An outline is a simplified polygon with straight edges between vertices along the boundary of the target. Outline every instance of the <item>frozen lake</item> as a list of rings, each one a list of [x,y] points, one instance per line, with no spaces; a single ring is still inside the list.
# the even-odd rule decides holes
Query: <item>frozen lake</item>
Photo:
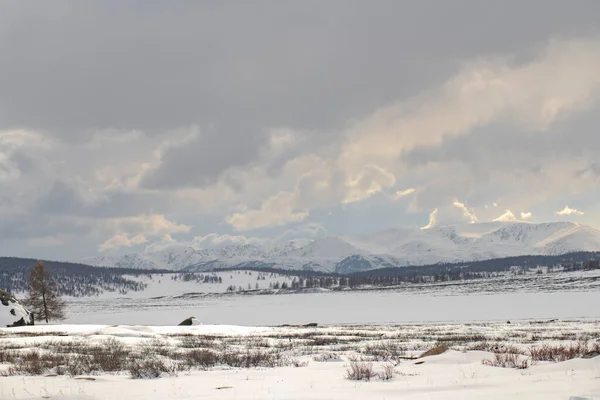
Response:
[[[567,291],[534,293],[528,292],[439,295],[387,291],[266,295],[240,295],[194,298],[170,298],[154,299],[134,298],[96,299],[90,298],[73,300],[69,303],[67,323],[86,324],[120,324],[173,325],[190,316],[194,316],[204,324],[264,325],[317,323],[322,324],[388,324],[395,323],[491,321],[550,318],[600,318],[600,291]]]
[[[255,294],[222,294],[230,283],[244,287],[255,277],[239,273],[223,273],[224,282],[219,286],[169,280],[147,280],[148,286],[144,292],[131,292],[124,296],[107,292],[98,297],[68,299],[68,317],[65,323],[84,324],[118,324],[173,325],[192,315],[205,324],[266,325],[318,323],[322,324],[378,324],[497,321],[549,318],[600,318],[600,270],[586,272],[549,274],[423,284],[409,284],[392,290],[383,290],[259,295]]]

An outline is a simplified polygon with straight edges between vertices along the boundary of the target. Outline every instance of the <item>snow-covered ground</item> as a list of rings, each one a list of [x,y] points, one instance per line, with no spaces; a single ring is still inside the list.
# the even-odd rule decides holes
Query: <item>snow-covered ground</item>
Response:
[[[133,380],[130,367],[109,373],[94,371],[81,375],[56,375],[51,369],[38,376],[22,375],[17,365],[10,370],[10,363],[1,364],[0,398],[5,399],[215,399],[549,399],[594,399],[600,397],[600,357],[585,359],[579,357],[562,362],[534,361],[526,370],[485,365],[485,360],[493,360],[498,348],[511,347],[525,360],[529,350],[546,344],[551,346],[570,345],[587,340],[590,346],[597,344],[600,321],[585,319],[564,321],[529,321],[521,323],[369,326],[287,327],[253,327],[198,325],[182,327],[166,326],[55,325],[0,329],[1,352],[15,351],[48,353],[73,355],[93,346],[113,355],[119,348],[131,357],[135,352],[161,360],[173,358],[189,368],[170,369],[157,379]],[[262,365],[243,368],[221,365],[203,368],[188,362],[186,354],[192,356],[194,350],[224,354],[251,354],[255,353],[276,355],[280,361],[273,367]],[[354,364],[372,366],[374,373],[382,373],[386,367],[393,373],[388,381],[375,376],[369,381],[347,380],[347,371]],[[421,352],[441,343],[449,345],[451,349],[438,355],[415,359]]]
[[[268,370],[256,369],[239,371],[229,370],[198,372],[157,380],[151,380],[141,383],[126,376],[99,376],[93,381],[75,379],[67,377],[13,377],[1,378],[0,397],[4,399],[50,399],[59,400],[126,399],[130,400],[167,399],[332,399],[358,400],[371,399],[445,399],[490,399],[591,400],[600,397],[599,373],[600,365],[598,358],[590,360],[577,359],[557,364],[535,366],[525,371],[501,369],[482,365],[481,360],[490,356],[483,352],[462,353],[454,351],[431,358],[424,365],[403,364],[396,368],[397,374],[392,381],[355,382],[344,379],[345,363],[312,363],[306,368],[286,367]]]
[[[592,399],[600,397],[600,357],[553,362],[531,360],[531,350],[543,346],[600,346],[599,271],[548,274],[401,286],[391,290],[327,291],[313,293],[256,295],[247,285],[258,282],[262,290],[284,282],[291,283],[292,277],[268,274],[259,280],[257,273],[219,272],[212,283],[171,279],[171,275],[135,278],[148,283],[146,291],[121,294],[106,292],[97,297],[67,298],[67,320],[59,324],[0,329],[0,376],[0,399],[308,399],[578,399]],[[374,377],[369,381],[347,380],[347,371],[355,362],[372,367],[375,373],[393,372],[390,381]],[[485,365],[504,349],[511,349],[529,368],[519,369]],[[137,367],[159,360],[163,369],[158,379],[132,379]],[[448,352],[416,360],[412,358],[442,343],[450,347]],[[104,371],[89,367],[96,357],[118,364]],[[197,318],[196,326],[176,326],[191,315]],[[233,294],[226,291],[232,286],[239,288]],[[300,326],[317,322],[317,327]],[[212,354],[209,363],[202,357]]]

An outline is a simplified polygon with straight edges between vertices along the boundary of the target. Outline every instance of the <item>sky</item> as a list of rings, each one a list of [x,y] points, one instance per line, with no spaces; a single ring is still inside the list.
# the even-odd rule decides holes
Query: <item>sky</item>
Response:
[[[373,232],[391,228],[426,228],[442,224],[497,221],[572,221],[600,227],[600,3],[594,0],[420,1],[203,1],[57,1],[49,2],[3,1],[0,5],[0,255],[74,261],[86,256],[126,254],[176,242],[201,247]]]

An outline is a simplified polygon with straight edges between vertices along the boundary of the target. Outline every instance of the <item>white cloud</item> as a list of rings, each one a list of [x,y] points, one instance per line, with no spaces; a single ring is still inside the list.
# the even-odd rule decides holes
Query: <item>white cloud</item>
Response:
[[[146,236],[142,235],[136,235],[132,237],[129,237],[125,234],[117,234],[112,237],[103,243],[99,245],[98,250],[101,252],[112,249],[115,249],[125,247],[130,247],[147,242]]]
[[[331,204],[333,197],[337,195],[333,189],[331,172],[327,167],[326,161],[316,155],[300,156],[290,161],[284,166],[281,180],[289,185],[290,183],[294,186],[289,190],[281,190],[274,195],[267,197],[258,208],[251,208],[246,204],[239,204],[236,208],[236,212],[226,217],[226,222],[233,226],[236,231],[250,230],[260,228],[281,226],[291,222],[302,222],[309,214],[309,209],[315,208],[319,206]]]
[[[304,220],[310,213],[305,210],[298,210],[295,208],[296,198],[296,192],[281,191],[276,195],[266,200],[259,209],[236,213],[232,214],[226,218],[227,223],[233,226],[234,230],[241,231],[250,230],[265,227],[281,226],[290,222],[299,222]]]
[[[474,223],[478,220],[476,215],[475,215],[473,210],[469,210],[467,206],[463,203],[457,200],[453,200],[453,206],[463,211],[463,216],[469,219],[470,223]]]
[[[431,228],[436,225],[437,221],[437,217],[439,210],[436,208],[430,213],[429,218],[429,223],[425,226],[421,227],[422,230]]]
[[[367,165],[363,167],[362,171],[351,180],[346,182],[347,193],[345,197],[342,201],[343,204],[347,204],[364,200],[381,191],[385,187],[389,187],[395,185],[396,181],[395,176],[388,171],[376,165]]]
[[[147,237],[163,238],[163,240],[172,241],[171,234],[176,233],[187,233],[192,228],[190,226],[169,221],[164,215],[156,214],[145,214],[140,216],[111,219],[105,222],[106,229],[118,232],[99,246],[99,251],[104,251],[110,249],[116,249],[122,247],[128,247],[147,242]]]
[[[493,221],[500,222],[514,222],[518,220],[514,214],[511,210],[506,210],[502,215],[494,219]]]
[[[521,214],[520,215],[522,220],[527,220],[531,218],[532,217],[532,213],[530,212],[521,212]]]
[[[561,216],[576,215],[582,215],[585,213],[584,212],[574,209],[570,208],[567,204],[562,210],[556,212],[556,214]]]
[[[395,199],[398,199],[415,193],[416,191],[417,190],[413,188],[409,188],[405,190],[400,190],[396,191],[395,195]]]

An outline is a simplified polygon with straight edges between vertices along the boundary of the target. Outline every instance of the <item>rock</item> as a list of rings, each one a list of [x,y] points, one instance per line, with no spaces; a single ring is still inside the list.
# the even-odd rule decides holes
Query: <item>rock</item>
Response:
[[[6,291],[0,290],[0,326],[12,327],[30,325],[34,325],[34,313],[28,310],[13,296]]]
[[[317,327],[318,325],[318,323],[310,323],[303,325],[303,327]]]
[[[177,325],[181,326],[184,326],[193,325],[195,317],[192,316],[184,320],[180,323]]]

